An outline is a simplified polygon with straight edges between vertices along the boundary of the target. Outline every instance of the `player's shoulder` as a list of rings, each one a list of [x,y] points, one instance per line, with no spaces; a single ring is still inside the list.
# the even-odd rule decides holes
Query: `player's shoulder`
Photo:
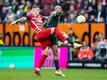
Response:
[[[38,16],[41,18],[43,18],[43,16],[41,15]]]
[[[33,15],[33,12],[31,11],[30,10],[27,14],[27,16]]]

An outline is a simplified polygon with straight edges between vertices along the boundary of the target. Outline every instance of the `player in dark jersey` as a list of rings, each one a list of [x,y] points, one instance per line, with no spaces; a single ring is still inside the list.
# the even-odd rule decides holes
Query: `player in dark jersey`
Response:
[[[56,7],[55,5],[54,12],[53,10],[50,14],[49,20],[46,22],[45,23],[45,27],[48,28],[57,27],[59,23],[63,22],[63,12],[61,6],[57,5]],[[56,39],[55,34],[53,34],[50,36],[50,40],[52,44],[52,46],[51,47],[53,52],[53,56],[55,67],[56,69],[55,74],[59,76],[65,76],[61,71],[59,68],[59,64],[58,55],[58,51],[57,44],[58,46],[57,41],[57,37]]]
[[[61,32],[58,28],[54,27],[55,28],[50,28],[46,29],[44,28],[42,20],[42,16],[38,13],[40,13],[40,8],[39,7],[34,5],[31,10],[32,11],[28,12],[27,17],[23,17],[19,19],[18,19],[15,21],[11,23],[11,25],[21,21],[28,20],[29,25],[30,23],[30,27],[31,27],[35,30],[36,36],[37,37],[35,37],[37,41],[41,43],[41,46],[43,50],[42,58],[41,56],[38,66],[37,64],[37,68],[34,69],[34,72],[38,75],[36,76],[40,76],[40,70],[44,62],[48,55],[47,55],[49,47],[51,47],[51,43],[49,39],[49,38],[54,32],[55,36],[56,36],[61,39],[64,43],[64,44],[68,44],[69,43],[76,47],[81,47],[81,45],[76,43],[72,42],[66,34]]]

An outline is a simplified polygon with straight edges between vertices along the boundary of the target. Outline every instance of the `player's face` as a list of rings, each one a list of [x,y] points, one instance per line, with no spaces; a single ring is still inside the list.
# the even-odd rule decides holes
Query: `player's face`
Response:
[[[39,15],[40,11],[40,8],[34,8],[34,10],[33,10],[36,15]]]
[[[62,9],[61,6],[56,6],[55,9],[56,12],[59,13],[63,10]]]

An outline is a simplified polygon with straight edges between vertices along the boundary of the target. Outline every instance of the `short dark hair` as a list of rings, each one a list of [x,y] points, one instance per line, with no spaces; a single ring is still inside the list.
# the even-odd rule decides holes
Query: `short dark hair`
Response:
[[[37,5],[33,5],[32,8],[39,8],[39,6]]]

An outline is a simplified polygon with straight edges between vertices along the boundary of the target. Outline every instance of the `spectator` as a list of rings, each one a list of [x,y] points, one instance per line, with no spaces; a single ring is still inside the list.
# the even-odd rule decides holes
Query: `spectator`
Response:
[[[37,5],[42,6],[44,5],[41,5],[41,4],[40,0],[34,0],[34,4]]]
[[[3,4],[4,3],[0,2],[0,22],[3,20],[4,16],[3,15],[3,11],[2,13],[3,9]]]
[[[66,1],[66,3],[63,3],[62,8],[64,12],[64,16],[67,17],[68,17],[68,12],[70,8],[71,3],[69,2],[71,1]]]
[[[0,1],[0,17],[2,22],[3,22],[5,17],[6,17],[7,11],[7,10],[12,9],[14,13],[15,14],[19,14],[19,13],[21,10],[22,8],[24,11],[24,13],[28,12],[32,5],[35,4],[40,6],[41,10],[41,14],[44,16],[49,16],[49,14],[52,10],[56,4],[57,4],[61,5],[64,12],[64,17],[65,17],[64,21],[70,23],[69,20],[72,16],[73,13],[74,17],[79,16],[77,15],[81,14],[85,15],[87,19],[86,23],[100,22],[101,23],[107,23],[106,15],[107,13],[106,8],[107,4],[107,0],[51,0],[53,1],[45,0],[9,0],[3,1],[4,0]],[[75,22],[76,21],[72,22],[75,23]]]
[[[17,0],[12,0],[12,9],[14,13],[16,13],[18,9],[19,4]]]
[[[95,58],[99,60],[107,60],[107,44],[102,38],[99,43],[98,41],[98,45],[93,49],[95,50],[93,50],[95,54]]]
[[[21,0],[20,5],[19,6],[23,8],[23,10],[26,4],[25,0]]]
[[[101,22],[101,17],[104,18],[104,14],[105,15],[102,9],[102,5],[99,4],[98,7],[98,9],[95,14],[97,19],[97,22]]]
[[[87,10],[90,5],[88,0],[85,0],[82,5],[82,9]]]
[[[99,42],[103,40],[103,36],[101,32],[100,34],[99,32],[97,41]]]
[[[92,6],[89,6],[87,10],[87,12],[89,16],[94,15],[95,15],[95,12]]]
[[[78,14],[83,14],[81,15],[85,14],[86,11],[83,9],[81,9],[81,12],[80,10]]]
[[[15,20],[15,15],[13,11],[11,10],[13,9],[9,9],[7,14],[5,18],[6,23],[9,23]]]
[[[91,5],[93,9],[93,10],[97,10],[97,5],[99,4],[95,1],[97,0],[89,0],[90,7]]]
[[[86,13],[84,15],[86,19],[86,23],[89,23],[89,15],[90,14]]]
[[[16,13],[17,18],[19,18],[25,15],[24,14],[23,6],[19,6],[19,7]]]
[[[0,33],[0,46],[3,46],[4,44],[3,39],[3,35],[4,34]]]
[[[92,60],[93,59],[94,55],[92,51],[89,46],[88,47],[85,41],[83,41],[83,46],[79,51],[77,55],[79,60]]]
[[[75,34],[72,28],[70,28],[69,31],[69,36],[73,42],[79,42],[77,35]]]
[[[82,7],[82,0],[77,0],[76,9],[76,11],[80,11]]]
[[[27,13],[29,10],[29,8],[30,10],[32,6],[30,1],[26,1],[26,4],[24,8],[24,12]]]
[[[71,23],[76,23],[75,17],[76,17],[72,12],[69,16],[68,21],[66,22]]]
[[[95,16],[94,15],[90,15],[89,23],[95,23],[96,21]]]
[[[74,13],[75,9],[74,5],[71,5],[70,8],[71,9],[67,12],[70,13]]]

